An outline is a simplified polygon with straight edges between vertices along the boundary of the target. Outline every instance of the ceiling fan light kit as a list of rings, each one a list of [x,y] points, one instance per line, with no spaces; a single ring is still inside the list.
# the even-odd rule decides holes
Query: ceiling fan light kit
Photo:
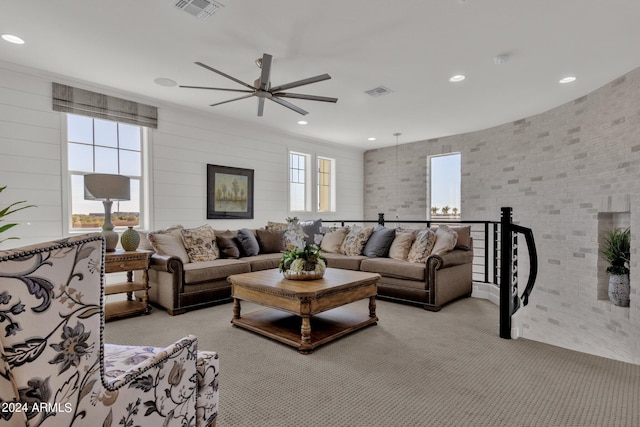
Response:
[[[337,98],[286,92],[286,90],[295,88],[326,80],[331,79],[329,74],[324,74],[276,86],[271,88],[270,76],[272,60],[272,56],[268,54],[264,53],[262,58],[258,58],[255,62],[261,70],[260,78],[256,79],[253,85],[248,84],[225,73],[200,62],[195,62],[195,64],[244,86],[247,89],[235,89],[211,87],[180,85],[180,87],[185,88],[213,90],[247,93],[249,94],[210,105],[215,106],[255,96],[258,98],[258,116],[263,116],[264,106],[264,100],[267,99],[279,104],[296,112],[302,115],[309,114],[305,110],[287,101],[283,98],[297,99],[336,103],[338,99]]]

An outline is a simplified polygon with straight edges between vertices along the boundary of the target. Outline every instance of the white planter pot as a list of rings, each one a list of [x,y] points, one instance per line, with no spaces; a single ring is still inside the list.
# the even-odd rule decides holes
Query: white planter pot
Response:
[[[629,296],[630,292],[629,275],[625,274],[623,275],[610,275],[609,280],[608,295],[611,302],[615,305],[623,307],[629,307]]]

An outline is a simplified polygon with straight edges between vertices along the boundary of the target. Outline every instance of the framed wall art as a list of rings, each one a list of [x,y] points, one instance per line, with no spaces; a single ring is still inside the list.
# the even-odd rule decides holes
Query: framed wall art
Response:
[[[254,170],[207,164],[207,219],[254,219],[254,196],[253,192],[254,176]]]

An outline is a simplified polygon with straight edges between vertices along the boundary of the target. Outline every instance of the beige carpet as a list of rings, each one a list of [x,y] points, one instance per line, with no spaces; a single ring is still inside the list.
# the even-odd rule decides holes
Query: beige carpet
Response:
[[[503,340],[498,337],[498,308],[488,301],[468,298],[446,306],[441,312],[433,313],[416,307],[383,301],[378,302],[379,323],[330,343],[305,356],[291,348],[231,325],[232,305],[228,304],[172,317],[157,308],[148,316],[108,322],[105,328],[106,341],[112,343],[163,346],[189,333],[198,335],[200,349],[218,351],[221,362],[219,427],[270,426],[533,426],[640,426],[640,366],[600,358],[523,339]],[[244,303],[243,313],[258,307]]]

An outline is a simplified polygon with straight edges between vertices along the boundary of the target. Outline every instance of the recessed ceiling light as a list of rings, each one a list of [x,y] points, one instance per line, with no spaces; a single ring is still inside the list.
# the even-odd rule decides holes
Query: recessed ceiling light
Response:
[[[576,77],[574,76],[568,76],[559,80],[559,83],[562,84],[570,83],[575,81],[576,79]]]
[[[466,76],[461,74],[460,74],[450,77],[449,80],[451,82],[460,82],[466,79]]]
[[[163,78],[159,77],[160,78],[155,78],[154,81],[157,84],[161,86],[170,87],[176,86],[177,84],[177,82],[171,79],[167,78]]]
[[[368,141],[374,141],[377,139],[374,137],[370,137],[369,136]]]
[[[308,122],[303,120],[301,120],[297,122],[300,125],[304,125],[308,124]]]
[[[9,34],[4,34],[0,37],[6,41],[15,44],[23,44],[25,43],[23,39],[17,36]]]

